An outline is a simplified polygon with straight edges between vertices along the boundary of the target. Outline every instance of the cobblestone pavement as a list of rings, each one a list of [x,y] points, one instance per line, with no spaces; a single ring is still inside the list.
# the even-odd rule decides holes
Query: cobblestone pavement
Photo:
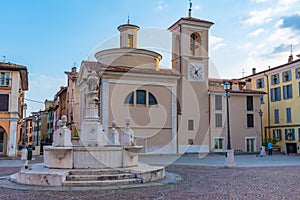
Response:
[[[262,167],[232,168],[216,167],[194,166],[170,166],[166,168],[167,171],[179,174],[183,179],[175,184],[166,185],[157,187],[151,187],[131,189],[98,191],[67,191],[62,192],[54,191],[33,191],[15,190],[4,188],[0,188],[0,199],[31,199],[49,199],[53,200],[68,199],[107,199],[111,200],[116,199],[120,200],[127,199],[133,200],[136,199],[185,199],[208,199],[212,200],[216,199],[266,199],[270,200],[277,199],[300,199],[300,166],[282,167]],[[0,167],[0,176],[8,175],[19,171],[20,167]]]

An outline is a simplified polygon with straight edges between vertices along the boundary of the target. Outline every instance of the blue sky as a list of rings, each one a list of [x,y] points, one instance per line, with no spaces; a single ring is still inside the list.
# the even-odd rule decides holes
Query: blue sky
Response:
[[[127,17],[129,13],[131,23],[137,25],[146,30],[164,31],[181,17],[187,16],[188,0],[81,0],[0,0],[1,9],[0,60],[5,56],[5,61],[25,65],[29,68],[29,90],[26,94],[26,98],[42,101],[52,98],[62,85],[66,86],[66,76],[63,71],[69,71],[75,62],[78,68],[83,59],[87,58],[96,47],[109,39],[114,40],[118,38],[118,26],[127,22]],[[290,52],[290,44],[293,44],[294,57],[300,53],[300,0],[192,0],[193,6],[193,17],[215,22],[210,31],[210,58],[221,78],[240,78],[244,69],[246,75],[250,75],[252,67],[256,67],[258,71],[286,63]],[[43,108],[44,105],[27,101],[31,111]],[[163,55],[164,59],[162,63],[165,67],[171,66],[168,55]],[[147,40],[147,33],[139,36]],[[138,47],[151,48],[151,46],[142,46]]]

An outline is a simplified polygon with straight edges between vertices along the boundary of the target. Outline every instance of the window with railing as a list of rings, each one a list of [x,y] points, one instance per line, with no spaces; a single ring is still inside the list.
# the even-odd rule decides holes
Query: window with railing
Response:
[[[274,129],[273,132],[273,138],[274,138],[279,141],[282,140],[282,134],[281,129]]]
[[[274,74],[276,75],[272,75],[271,78],[271,83],[272,85],[277,84],[281,83],[280,82],[279,78],[279,74]]]
[[[10,73],[8,72],[1,72],[0,79],[0,87],[10,87]]]
[[[284,82],[291,81],[292,80],[291,71],[292,70],[290,70],[282,72],[282,81]]]
[[[264,78],[260,78],[262,79],[257,79],[256,82],[256,88],[260,89],[258,88],[264,88]]]
[[[295,140],[295,131],[292,127],[292,129],[285,129],[285,140]]]
[[[298,79],[300,78],[300,67],[299,67],[295,69],[295,78]]]

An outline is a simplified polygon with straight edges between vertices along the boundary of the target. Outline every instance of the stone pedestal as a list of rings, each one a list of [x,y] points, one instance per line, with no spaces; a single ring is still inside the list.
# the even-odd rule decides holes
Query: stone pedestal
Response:
[[[108,135],[108,145],[120,145],[119,136],[119,132],[115,129],[116,123],[114,120],[112,123],[112,128]]]
[[[79,143],[80,146],[91,147],[103,146],[107,144],[106,138],[101,124],[99,123],[101,122],[89,121],[84,121],[81,126],[80,140]]]
[[[260,156],[263,157],[261,156],[266,156],[265,147],[263,146],[261,146]]]
[[[72,146],[71,139],[71,131],[66,127],[67,119],[67,118],[64,114],[61,119],[58,122],[59,129],[55,130],[53,136],[53,141],[52,146],[57,147],[70,147]]]
[[[22,160],[27,160],[27,158],[28,152],[26,148],[22,148],[21,159]]]
[[[72,146],[71,139],[71,132],[67,127],[63,127],[54,131],[53,137],[53,141],[52,146],[57,147],[65,147]]]
[[[134,138],[134,132],[130,127],[130,120],[128,117],[125,121],[126,127],[124,131],[122,131],[122,145],[126,146],[130,145],[128,146],[132,146],[136,145],[133,143],[135,143]]]
[[[230,167],[234,167],[235,166],[234,157],[234,150],[226,150],[225,158],[225,162],[224,166],[230,168]]]

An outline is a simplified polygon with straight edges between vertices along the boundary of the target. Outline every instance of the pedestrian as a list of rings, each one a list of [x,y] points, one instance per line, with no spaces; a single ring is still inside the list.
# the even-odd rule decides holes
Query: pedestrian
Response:
[[[269,142],[268,143],[268,154],[269,156],[272,155],[272,151],[273,145],[271,141]]]

